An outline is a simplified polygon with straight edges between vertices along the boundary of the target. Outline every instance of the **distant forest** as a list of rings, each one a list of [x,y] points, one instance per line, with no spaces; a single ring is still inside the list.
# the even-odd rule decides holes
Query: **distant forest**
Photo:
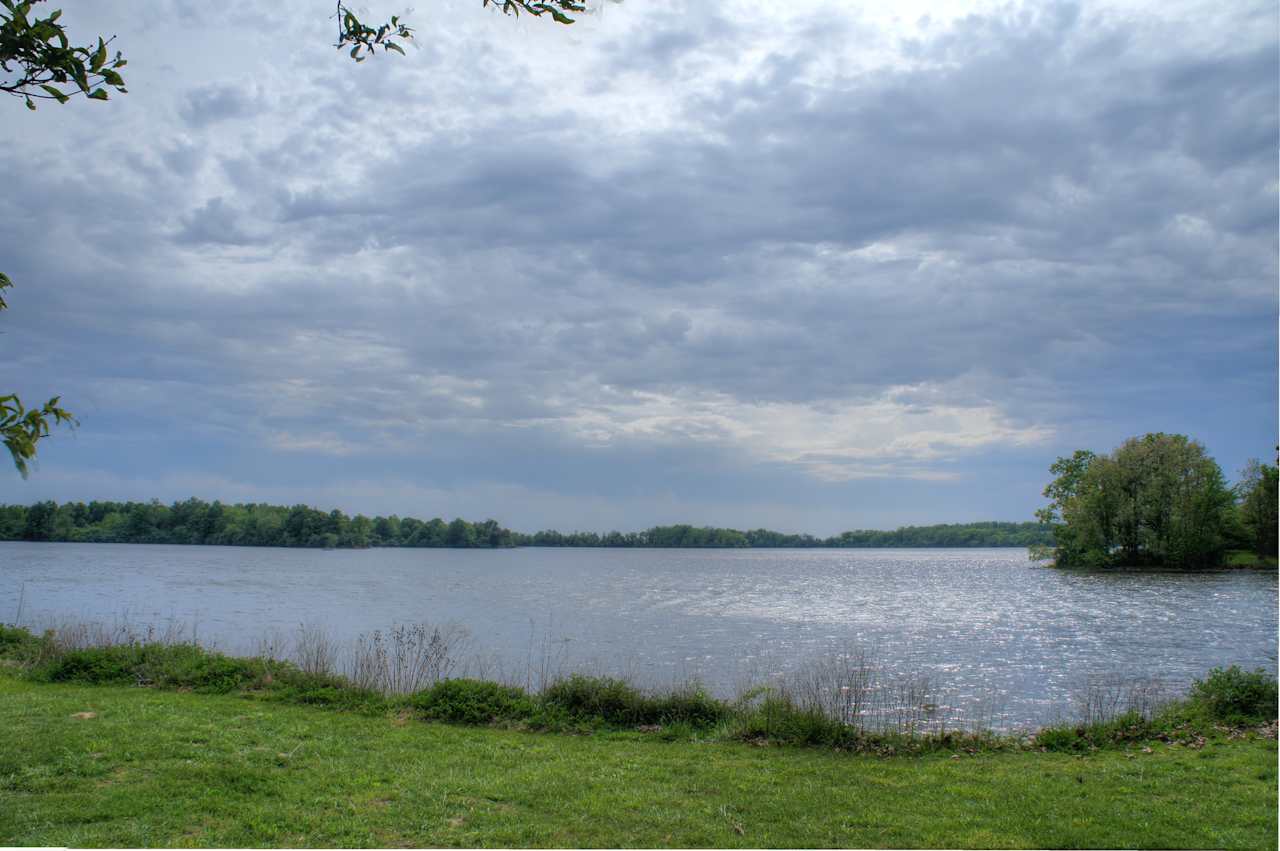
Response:
[[[309,546],[313,548],[363,549],[367,546],[448,546],[452,548],[505,548],[509,546],[754,546],[758,548],[797,548],[815,546],[1027,546],[1052,543],[1052,526],[1035,523],[954,523],[937,526],[906,526],[894,531],[853,531],[825,538],[758,529],[748,531],[692,526],[657,526],[642,532],[569,532],[543,531],[530,535],[505,529],[492,519],[481,522],[421,520],[411,517],[350,517],[339,511],[323,512],[305,505],[229,504],[190,499],[168,505],[157,502],[36,503],[32,505],[0,505],[0,541],[76,541],[111,544],[212,544],[230,546]]]
[[[349,516],[338,510],[325,512],[302,505],[288,507],[263,504],[228,504],[191,499],[167,505],[157,502],[40,502],[29,506],[0,504],[0,540],[338,548],[399,547],[444,548],[570,547],[832,548],[913,547],[1023,547],[1052,544],[1052,526],[1038,523],[987,522],[903,527],[893,531],[857,530],[826,538],[756,529],[747,531],[685,525],[659,526],[640,532],[514,532],[491,520],[473,523],[459,518],[449,522],[437,518],[425,521],[413,518]]]

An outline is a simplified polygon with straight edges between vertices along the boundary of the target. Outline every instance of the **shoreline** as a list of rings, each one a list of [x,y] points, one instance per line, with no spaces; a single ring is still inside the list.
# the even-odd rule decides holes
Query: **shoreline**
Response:
[[[838,750],[928,752],[963,742],[984,750],[1028,749],[1082,750],[1148,738],[1187,739],[1227,725],[1275,724],[1276,675],[1216,667],[1179,696],[1152,679],[1098,680],[1078,700],[1077,717],[1035,727],[995,729],[976,717],[964,720],[939,713],[937,686],[909,677],[883,678],[875,662],[860,654],[832,657],[792,678],[744,684],[733,697],[716,697],[694,679],[662,688],[640,688],[624,677],[544,669],[535,687],[532,667],[523,681],[474,678],[458,667],[464,633],[420,625],[363,635],[340,671],[339,647],[319,628],[300,628],[291,659],[278,653],[236,656],[209,649],[178,634],[94,634],[86,628],[36,633],[22,627],[0,625],[0,672],[32,682],[97,686],[132,685],[157,689],[235,695],[256,700],[314,705],[369,714],[409,712],[427,720],[560,732],[629,727],[656,732],[671,728],[681,736],[715,728],[720,739],[825,746]],[[1244,689],[1263,704],[1258,716],[1215,715],[1214,689]]]

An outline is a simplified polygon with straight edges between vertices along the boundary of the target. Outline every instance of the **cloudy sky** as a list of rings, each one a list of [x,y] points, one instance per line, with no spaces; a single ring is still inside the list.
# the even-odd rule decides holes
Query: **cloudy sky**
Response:
[[[1150,431],[1185,432],[1202,440],[1232,478],[1249,457],[1270,458],[1277,436],[1278,21],[1275,3],[761,3],[625,0],[572,26],[503,17],[474,0],[440,0],[407,13],[421,48],[356,65],[336,50],[329,3],[63,1],[65,25],[81,41],[115,33],[130,93],[31,112],[10,100],[0,123],[0,267],[18,284],[0,321],[0,383],[31,401],[60,392],[82,426],[44,444],[32,478],[0,477],[0,501],[149,497],[298,502],[370,513],[498,519],[513,528],[635,529],[676,521],[821,533],[913,523],[1031,518],[1054,457]],[[369,0],[370,19],[405,10]]]

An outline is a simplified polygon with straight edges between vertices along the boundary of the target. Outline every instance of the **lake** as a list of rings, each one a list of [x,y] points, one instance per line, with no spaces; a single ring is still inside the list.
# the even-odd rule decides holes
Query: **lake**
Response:
[[[1007,728],[1033,725],[1071,716],[1088,682],[1102,678],[1154,678],[1171,690],[1182,688],[1214,666],[1231,664],[1277,671],[1277,575],[1231,570],[1198,574],[1064,572],[1036,566],[1022,549],[879,550],[661,550],[583,549],[321,551],[259,548],[23,543],[0,543],[0,622],[15,619],[21,598],[23,624],[42,626],[74,620],[184,626],[187,635],[232,652],[252,652],[266,635],[291,635],[301,623],[321,626],[346,645],[359,634],[401,623],[460,623],[472,634],[469,671],[523,682],[532,668],[621,673],[655,686],[694,676],[722,695],[851,650],[867,653],[890,679],[929,678],[949,714]]]

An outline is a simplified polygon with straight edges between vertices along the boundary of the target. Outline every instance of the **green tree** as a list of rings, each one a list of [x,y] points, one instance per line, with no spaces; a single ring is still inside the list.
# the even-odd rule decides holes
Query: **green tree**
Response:
[[[34,504],[27,509],[26,520],[22,533],[23,540],[31,541],[47,541],[52,539],[55,531],[55,521],[58,507],[56,502],[47,501]]]
[[[50,435],[50,426],[64,423],[73,424],[77,422],[72,414],[60,406],[60,397],[55,396],[38,408],[27,409],[16,394],[0,395],[0,434],[18,472],[25,478],[29,475],[29,464],[36,456],[37,443]],[[0,299],[0,310],[5,307]]]
[[[448,525],[445,541],[448,547],[473,547],[477,544],[476,535],[476,530],[474,526],[461,518],[457,518]]]
[[[1277,536],[1278,510],[1278,480],[1280,473],[1276,466],[1265,465],[1253,458],[1242,472],[1241,482],[1236,486],[1240,515],[1250,546],[1259,557],[1276,557],[1278,544]]]
[[[373,527],[373,522],[370,518],[359,514],[350,520],[346,535],[339,546],[355,548],[368,548],[371,543]]]
[[[394,514],[389,517],[378,517],[374,522],[373,534],[378,546],[389,547],[400,545],[401,525],[401,519]]]
[[[1036,514],[1043,523],[1063,522],[1055,528],[1055,545],[1051,554],[1057,566],[1162,566],[1196,568],[1216,566],[1221,563],[1233,499],[1219,467],[1199,443],[1182,435],[1156,433],[1129,439],[1108,456],[1079,451],[1069,458],[1059,458],[1049,470],[1058,475],[1044,490],[1051,503]],[[1035,551],[1033,557],[1047,555]]]

